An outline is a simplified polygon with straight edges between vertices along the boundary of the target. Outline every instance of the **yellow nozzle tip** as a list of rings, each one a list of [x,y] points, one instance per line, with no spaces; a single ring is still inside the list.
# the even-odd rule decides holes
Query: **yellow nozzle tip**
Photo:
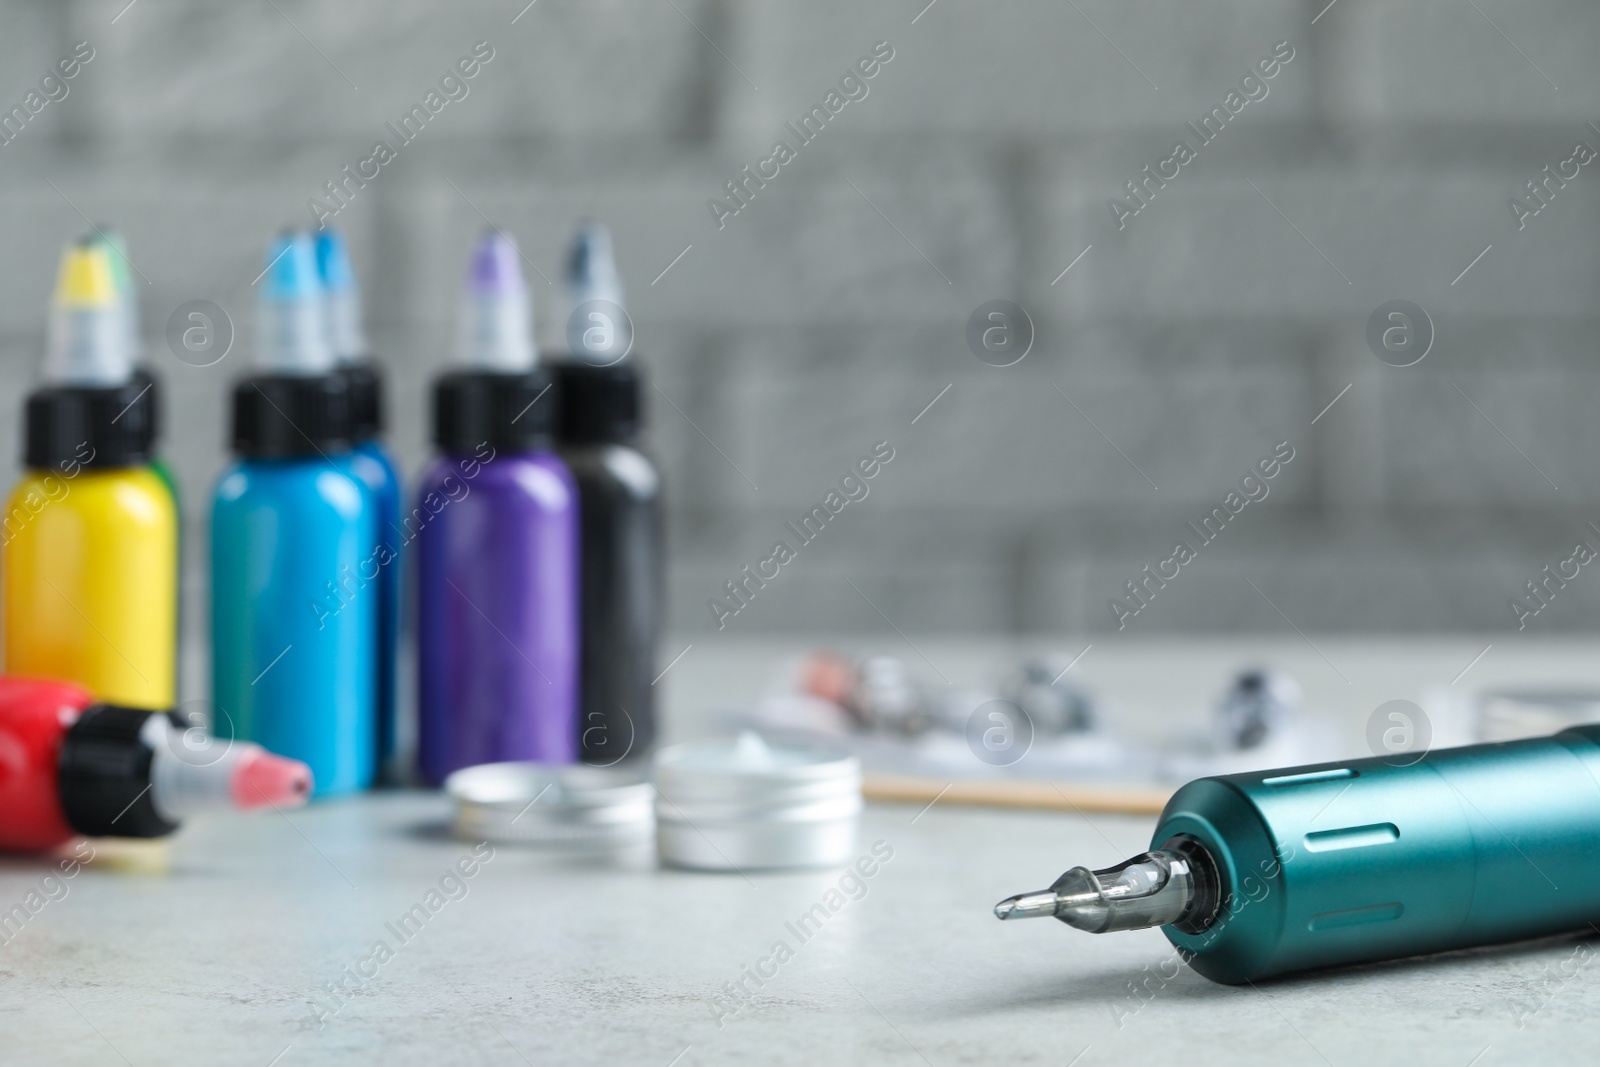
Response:
[[[55,298],[60,305],[83,308],[107,308],[113,306],[116,300],[115,276],[108,249],[101,243],[72,245],[63,253],[57,279]]]

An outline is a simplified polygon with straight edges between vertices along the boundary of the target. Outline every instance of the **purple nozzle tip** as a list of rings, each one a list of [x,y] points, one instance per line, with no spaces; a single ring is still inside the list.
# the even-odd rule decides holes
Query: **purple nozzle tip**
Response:
[[[502,230],[492,229],[483,234],[473,254],[469,285],[473,291],[484,294],[497,294],[526,291],[520,264],[520,256],[515,240]]]
[[[331,229],[324,229],[315,236],[315,247],[318,272],[323,286],[330,292],[343,292],[355,288],[355,278],[346,243],[338,233]]]
[[[264,294],[269,300],[287,301],[317,297],[321,289],[315,244],[310,236],[303,232],[286,232],[278,237],[268,248]]]

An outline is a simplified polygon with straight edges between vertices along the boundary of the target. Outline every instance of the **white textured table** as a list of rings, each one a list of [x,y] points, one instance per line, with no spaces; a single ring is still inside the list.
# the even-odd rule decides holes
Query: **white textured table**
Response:
[[[998,924],[989,909],[1004,894],[1045,884],[1069,864],[1107,865],[1145,846],[1150,819],[891,806],[868,808],[860,853],[881,840],[894,854],[804,941],[790,926],[840,884],[839,872],[741,877],[658,871],[648,853],[600,862],[501,847],[467,879],[446,877],[474,849],[445,835],[446,804],[433,794],[391,793],[279,815],[192,824],[167,849],[101,859],[50,889],[55,896],[0,948],[0,1063],[77,1064],[511,1063],[728,1064],[1075,1062],[1083,1065],[1172,1056],[1175,1062],[1488,1065],[1562,1059],[1590,1047],[1600,988],[1593,944],[1574,939],[1364,968],[1234,990],[1164,966],[1171,956],[1158,931],[1092,938],[1052,923]],[[1098,644],[1075,670],[1118,703],[1131,730],[1177,730],[1239,662],[1261,658],[1296,670],[1315,710],[1342,722],[1356,751],[1361,723],[1376,704],[1451,680],[1486,641],[1355,643],[1316,639],[1320,654],[1302,643]],[[667,675],[674,736],[701,732],[711,711],[752,699],[795,645],[705,641]],[[1600,683],[1600,661],[1585,644],[1496,644],[1461,682]],[[917,639],[918,646],[953,680],[979,682],[1003,646]],[[52,869],[38,860],[0,860],[0,908],[22,901]],[[399,930],[402,915],[436,903],[418,930]],[[725,993],[743,978],[752,996]]]

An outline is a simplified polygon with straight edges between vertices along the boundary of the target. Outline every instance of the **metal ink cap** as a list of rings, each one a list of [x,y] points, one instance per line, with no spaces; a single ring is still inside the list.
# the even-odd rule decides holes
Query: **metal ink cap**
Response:
[[[447,777],[443,787],[456,804],[455,834],[462,839],[573,848],[611,848],[646,840],[651,834],[653,787],[635,770],[522,762],[504,762],[474,766],[457,771]]]
[[[659,752],[655,762],[657,841],[663,863],[699,870],[751,870],[837,866],[851,857],[862,803],[860,762],[854,757],[822,746],[765,740],[748,731],[735,738],[679,744]]]

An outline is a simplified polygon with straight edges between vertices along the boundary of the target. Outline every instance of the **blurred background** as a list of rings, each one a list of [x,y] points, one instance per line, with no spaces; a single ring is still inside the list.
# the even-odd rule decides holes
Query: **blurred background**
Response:
[[[410,472],[428,454],[427,385],[450,356],[457,294],[468,242],[492,219],[522,241],[545,345],[562,344],[562,251],[576,222],[594,216],[613,227],[649,389],[650,441],[669,479],[671,632],[688,640],[718,627],[709,603],[882,440],[895,458],[724,632],[912,631],[1095,634],[1118,629],[1108,601],[1173,549],[1281,441],[1295,458],[1127,627],[1153,634],[1516,630],[1510,599],[1584,539],[1600,547],[1600,419],[1595,419],[1598,163],[1528,191],[1600,134],[1600,7],[1571,0],[1240,0],[777,2],[749,0],[507,0],[491,3],[342,0],[10,0],[0,5],[0,111],[17,107],[80,41],[94,53],[67,88],[0,144],[1,462],[16,467],[21,398],[36,375],[58,247],[95,220],[122,227],[141,281],[146,344],[169,397],[164,445],[185,490],[188,627],[200,633],[207,503],[225,455],[226,389],[253,357],[254,287],[266,241],[277,228],[315,222],[309,202],[360,160],[481,41],[493,57],[331,220],[352,238],[376,352],[390,370],[390,436]],[[224,308],[236,336],[225,358],[202,369],[175,358],[167,320],[194,299]],[[1405,368],[1380,360],[1368,340],[1368,318],[1390,300],[1413,301],[1433,324],[1426,358]],[[968,321],[993,299],[1020,305],[1034,337],[1020,363],[977,358]],[[807,144],[789,131],[882,41],[893,55]],[[1551,633],[1593,627],[1600,578],[1573,580],[1527,627]],[[1198,156],[1120,225],[1109,203],[1183,139]],[[796,156],[721,224],[709,204],[781,139]],[[1191,131],[1273,53],[1292,55],[1208,144]]]

